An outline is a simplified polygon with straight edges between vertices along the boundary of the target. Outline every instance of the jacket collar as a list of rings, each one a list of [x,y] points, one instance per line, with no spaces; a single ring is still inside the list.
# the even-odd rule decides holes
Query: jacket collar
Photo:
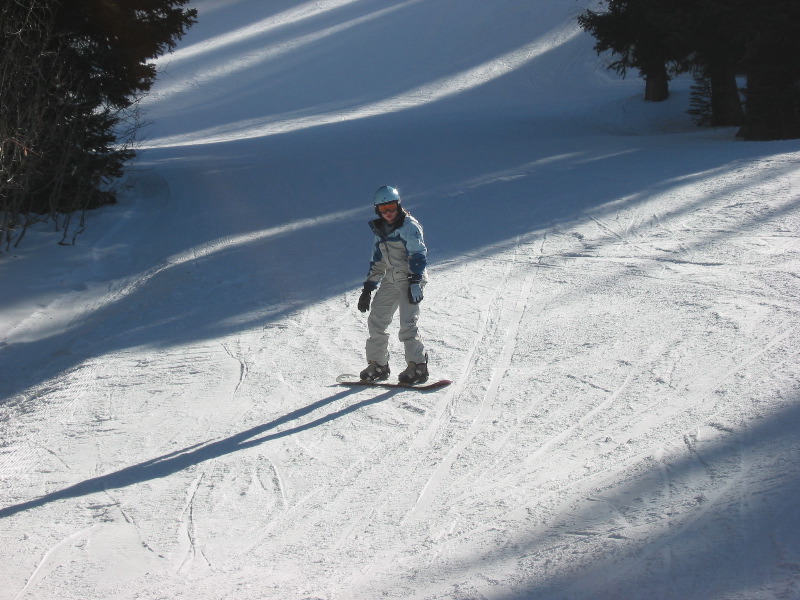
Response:
[[[375,219],[370,222],[373,231],[379,235],[386,236],[402,226],[408,213],[403,209],[401,208],[400,213],[395,221],[391,223],[387,223],[383,218],[379,218]]]

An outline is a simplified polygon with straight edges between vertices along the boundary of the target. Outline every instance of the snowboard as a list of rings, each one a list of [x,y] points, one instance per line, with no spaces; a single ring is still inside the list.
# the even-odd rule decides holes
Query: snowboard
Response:
[[[369,381],[361,380],[358,375],[345,374],[339,376],[336,380],[339,385],[357,387],[355,386],[409,389],[424,390],[432,390],[442,388],[450,385],[453,381],[444,379],[435,381],[430,381],[420,384],[405,384],[397,382],[381,381]]]

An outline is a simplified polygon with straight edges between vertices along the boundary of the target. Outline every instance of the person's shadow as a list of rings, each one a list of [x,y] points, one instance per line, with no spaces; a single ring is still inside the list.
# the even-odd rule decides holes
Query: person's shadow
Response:
[[[29,501],[0,509],[0,519],[63,499],[80,497],[110,489],[116,489],[167,476],[203,462],[278,439],[296,434],[333,421],[367,406],[379,403],[403,390],[389,390],[375,397],[351,405],[304,424],[266,435],[265,434],[357,392],[358,390],[347,389],[267,423],[252,428],[219,441],[204,442],[107,474],[95,477]]]

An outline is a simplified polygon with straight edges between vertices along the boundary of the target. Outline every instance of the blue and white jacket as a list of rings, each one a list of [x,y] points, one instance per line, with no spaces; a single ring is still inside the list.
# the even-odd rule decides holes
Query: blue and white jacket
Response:
[[[419,275],[423,282],[427,281],[427,249],[424,242],[422,226],[414,217],[402,210],[396,221],[390,224],[381,218],[370,221],[370,227],[375,235],[369,272],[366,283],[376,286],[384,279],[388,282],[406,282],[410,275]]]

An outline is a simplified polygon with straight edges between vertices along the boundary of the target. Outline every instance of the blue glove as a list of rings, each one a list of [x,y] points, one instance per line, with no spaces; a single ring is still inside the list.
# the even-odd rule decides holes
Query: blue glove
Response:
[[[408,290],[409,300],[411,304],[418,304],[424,299],[421,282],[422,276],[420,275],[413,274],[409,276],[409,288]]]

